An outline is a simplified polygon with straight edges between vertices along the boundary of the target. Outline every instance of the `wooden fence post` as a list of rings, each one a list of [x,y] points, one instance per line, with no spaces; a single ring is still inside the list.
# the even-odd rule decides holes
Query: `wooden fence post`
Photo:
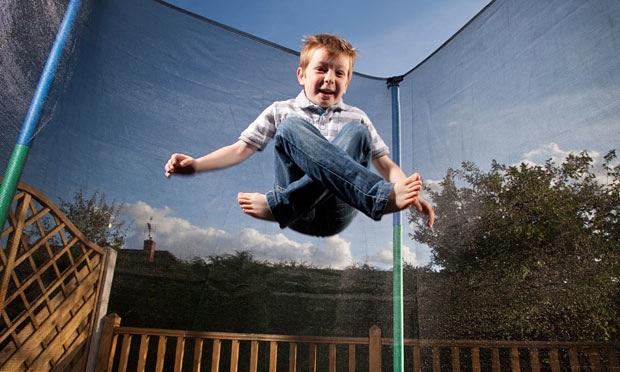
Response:
[[[103,264],[103,272],[101,278],[101,282],[99,286],[99,291],[98,302],[95,311],[95,315],[93,319],[93,329],[91,337],[87,360],[86,371],[91,372],[95,370],[95,366],[99,349],[101,334],[104,321],[107,311],[114,273],[117,256],[117,251],[110,247],[104,247],[105,253]]]
[[[115,344],[114,329],[120,326],[121,321],[121,317],[114,313],[106,316],[104,320],[98,351],[95,369],[97,372],[101,372],[110,370],[112,366],[108,364],[112,364],[111,357]]]
[[[382,364],[382,340],[381,342],[382,334],[381,329],[375,325],[370,328],[369,333],[369,372],[381,372]]]

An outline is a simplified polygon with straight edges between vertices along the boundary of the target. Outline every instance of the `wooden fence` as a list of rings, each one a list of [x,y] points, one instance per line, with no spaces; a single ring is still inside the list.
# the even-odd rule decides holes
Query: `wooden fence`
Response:
[[[13,199],[6,226],[0,236],[0,371],[84,371],[87,367],[88,355],[91,344],[98,345],[99,323],[106,310],[99,310],[104,299],[101,293],[106,271],[111,272],[116,252],[110,249],[103,249],[88,241],[50,200],[32,187],[20,183]]]
[[[379,327],[371,327],[368,338],[294,336],[182,331],[125,327],[120,326],[121,318],[115,314],[110,314],[105,319],[97,362],[97,371],[232,371],[312,371],[365,371],[378,372],[391,370],[392,340],[382,337]],[[440,340],[405,340],[406,371],[509,371],[513,372],[520,371],[620,371],[619,363],[620,345],[601,343],[467,341]]]

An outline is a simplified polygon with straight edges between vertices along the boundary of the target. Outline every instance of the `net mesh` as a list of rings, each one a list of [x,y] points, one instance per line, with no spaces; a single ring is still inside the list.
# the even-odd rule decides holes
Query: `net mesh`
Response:
[[[360,215],[349,229],[334,238],[314,239],[244,216],[235,200],[238,191],[267,191],[273,183],[273,159],[271,147],[237,167],[198,177],[165,179],[162,166],[173,151],[198,156],[235,141],[242,130],[271,102],[295,97],[300,90],[295,74],[298,63],[298,53],[156,1],[142,0],[86,1],[34,142],[22,180],[42,190],[48,197],[68,200],[78,190],[104,192],[109,199],[124,203],[124,217],[133,222],[125,247],[139,249],[149,233],[154,235],[158,250],[167,250],[179,258],[212,257],[249,251],[258,260],[305,263],[313,266],[339,269],[353,267],[391,268],[391,217],[377,223]],[[521,163],[544,165],[548,158],[560,165],[568,154],[586,150],[599,170],[606,152],[617,147],[620,116],[620,5],[616,0],[578,1],[503,0],[493,2],[426,60],[407,73],[400,85],[402,125],[402,167],[406,173],[420,172],[430,189],[427,199],[447,186],[445,175],[468,161],[484,172],[492,170],[493,161],[509,166]],[[6,165],[40,73],[66,6],[63,1],[15,1],[2,2],[0,37],[0,126],[0,164]],[[445,337],[454,331],[442,329],[448,320],[459,323],[478,308],[476,321],[493,323],[493,308],[522,299],[513,287],[522,281],[496,282],[504,290],[497,303],[473,290],[484,288],[483,274],[467,271],[468,289],[488,302],[475,305],[450,302],[458,277],[445,277],[446,286],[438,289],[430,271],[440,271],[448,250],[437,251],[437,239],[407,239],[421,230],[418,224],[405,224],[403,259],[413,267],[437,265],[408,274],[407,290],[406,337]],[[388,144],[391,140],[391,96],[384,79],[355,74],[344,101],[364,109]],[[474,263],[480,258],[465,244],[481,226],[472,224],[470,230],[456,229],[468,218],[451,220],[443,203],[435,233],[455,242],[453,256],[458,249]],[[542,304],[561,306],[550,299],[566,290],[577,296],[584,287],[562,287],[568,276],[546,283],[555,290],[540,294],[537,307],[526,315],[532,319],[554,319]],[[383,287],[376,302],[361,310],[389,331],[391,310],[383,299],[390,294],[391,277],[379,275]],[[525,280],[540,265],[516,246],[509,253],[516,263],[509,275]],[[199,310],[207,306],[212,287],[206,282],[191,290],[204,294],[195,309],[195,326],[209,327]],[[555,337],[574,337],[569,321],[562,323]],[[598,302],[618,301],[617,288],[597,297]],[[612,288],[617,275],[596,273],[597,280],[606,277],[605,288]],[[495,337],[512,337],[509,328],[486,332]],[[359,274],[344,272],[340,282],[342,288]],[[265,326],[276,320],[264,314],[253,323]],[[525,314],[523,308],[508,315],[507,324]],[[592,253],[592,262],[618,257]],[[584,319],[589,308],[584,307],[570,319]],[[613,180],[597,170],[596,177],[613,186]],[[265,298],[256,294],[254,310],[264,305]],[[506,237],[494,240],[499,247],[510,243]],[[610,221],[617,216],[617,206],[608,210]],[[617,312],[605,319],[618,325]],[[501,256],[491,249],[483,257]],[[523,234],[532,242],[543,237]],[[348,332],[352,325],[333,325]],[[569,233],[565,231],[556,236],[556,243]],[[518,226],[532,226],[532,221],[523,221]],[[583,252],[571,263],[578,266]],[[381,303],[382,311],[369,307]],[[608,274],[611,266],[598,268]],[[536,338],[534,331],[521,333]],[[289,283],[302,283],[290,276]],[[502,265],[502,259],[487,264]]]
[[[0,30],[0,65],[3,77],[0,81],[0,118],[2,125],[0,158],[5,165],[8,160],[12,146],[16,140],[43,67],[66,8],[62,1],[35,1],[29,2],[5,1],[0,6],[0,16],[2,26]]]

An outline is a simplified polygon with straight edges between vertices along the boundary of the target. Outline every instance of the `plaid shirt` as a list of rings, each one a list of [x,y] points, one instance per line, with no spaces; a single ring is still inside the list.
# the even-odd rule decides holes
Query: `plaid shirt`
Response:
[[[372,140],[372,157],[377,158],[389,154],[389,149],[377,132],[367,115],[360,109],[346,104],[341,101],[337,105],[324,109],[308,100],[303,91],[294,99],[275,102],[262,112],[255,121],[240,134],[240,139],[262,150],[273,137],[279,124],[287,118],[300,118],[314,125],[328,141],[332,141],[338,134],[345,124],[352,122],[359,122],[368,127]]]

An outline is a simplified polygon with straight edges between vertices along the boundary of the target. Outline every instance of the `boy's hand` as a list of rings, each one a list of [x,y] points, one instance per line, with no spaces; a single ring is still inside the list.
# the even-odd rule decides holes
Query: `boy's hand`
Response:
[[[431,204],[429,203],[424,199],[420,197],[418,197],[414,203],[414,207],[415,207],[417,211],[427,215],[427,226],[432,229],[435,219],[435,215],[434,210]]]
[[[171,174],[190,175],[196,172],[195,162],[197,161],[195,159],[187,155],[175,153],[169,159],[165,166],[165,175],[168,179]]]

